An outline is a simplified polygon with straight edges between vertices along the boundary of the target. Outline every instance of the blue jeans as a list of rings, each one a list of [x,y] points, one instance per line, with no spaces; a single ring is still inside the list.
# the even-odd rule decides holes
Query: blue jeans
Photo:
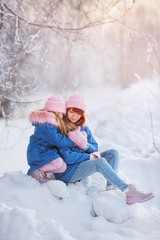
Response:
[[[89,176],[94,173],[98,172],[100,173],[106,178],[107,182],[107,186],[113,185],[122,191],[123,191],[129,186],[118,176],[117,171],[118,171],[119,157],[118,152],[115,150],[108,150],[101,153],[101,158],[94,159],[92,160],[88,160],[81,163],[76,171],[72,177],[70,181],[71,182],[75,182],[79,180],[81,180]]]

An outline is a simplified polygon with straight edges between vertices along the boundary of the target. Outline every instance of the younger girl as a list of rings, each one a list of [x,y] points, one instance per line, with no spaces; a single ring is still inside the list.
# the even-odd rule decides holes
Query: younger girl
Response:
[[[126,203],[131,204],[143,202],[151,199],[155,196],[151,193],[146,194],[142,192],[137,190],[133,184],[128,184],[120,178],[117,174],[119,158],[118,157],[118,152],[115,150],[109,150],[98,154],[98,145],[93,137],[91,132],[89,128],[85,124],[85,114],[84,116],[86,106],[85,99],[84,95],[80,93],[75,93],[68,98],[66,102],[66,109],[67,107],[66,116],[67,120],[76,126],[77,130],[70,131],[68,134],[69,138],[76,143],[77,146],[72,146],[64,148],[59,148],[60,155],[62,156],[67,165],[66,171],[62,173],[56,173],[55,175],[56,179],[62,180],[66,183],[75,182],[79,180],[83,179],[94,173],[99,172],[105,177],[107,181],[107,185],[106,190],[118,188],[119,189],[126,194]],[[82,147],[82,139],[84,139],[87,138],[87,144]]]
[[[27,158],[30,168],[28,171],[28,175],[29,175],[36,179],[41,183],[47,182],[50,179],[46,175],[46,173],[63,173],[66,169],[66,164],[60,156],[58,152],[58,148],[72,147],[74,144],[67,136],[66,138],[67,132],[67,128],[63,120],[63,114],[65,114],[66,110],[64,101],[60,95],[54,95],[47,100],[45,104],[44,109],[35,111],[30,114],[30,120],[35,128],[33,136],[31,135],[29,144],[27,150]]]

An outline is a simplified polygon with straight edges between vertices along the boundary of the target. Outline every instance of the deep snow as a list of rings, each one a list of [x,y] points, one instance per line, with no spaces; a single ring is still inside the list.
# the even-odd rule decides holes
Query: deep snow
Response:
[[[146,203],[129,206],[125,204],[125,195],[119,191],[104,192],[106,181],[99,173],[95,174],[84,180],[75,184],[66,185],[60,181],[52,180],[48,183],[44,184],[40,184],[34,179],[26,175],[28,168],[26,158],[26,149],[29,137],[33,130],[26,118],[13,120],[9,122],[9,126],[7,128],[2,119],[0,123],[1,141],[0,161],[1,163],[0,176],[0,240],[65,240],[125,240],[129,239],[138,240],[160,240],[160,234],[160,155],[153,145],[152,141],[151,120],[149,112],[149,105],[151,111],[153,123],[153,129],[156,145],[160,150],[160,112],[159,108],[160,96],[160,82],[148,80],[132,84],[128,89],[121,90],[119,87],[101,87],[94,89],[85,89],[88,101],[88,112],[91,129],[99,143],[99,151],[113,148],[118,150],[120,154],[120,163],[119,174],[125,181],[134,183],[139,188],[145,191],[153,191],[156,197]]]

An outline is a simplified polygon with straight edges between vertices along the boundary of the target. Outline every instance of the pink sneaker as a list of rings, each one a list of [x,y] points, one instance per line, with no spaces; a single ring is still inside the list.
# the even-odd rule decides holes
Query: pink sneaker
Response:
[[[130,205],[137,203],[141,203],[149,200],[153,198],[155,196],[151,193],[145,193],[136,189],[136,188],[133,184],[129,184],[127,188],[124,191],[124,192],[126,195],[126,203]]]
[[[39,170],[38,168],[37,170],[36,170],[32,172],[30,172],[32,173],[28,175],[31,176],[41,183],[45,183],[49,181],[50,180],[46,175],[46,174],[40,171]]]

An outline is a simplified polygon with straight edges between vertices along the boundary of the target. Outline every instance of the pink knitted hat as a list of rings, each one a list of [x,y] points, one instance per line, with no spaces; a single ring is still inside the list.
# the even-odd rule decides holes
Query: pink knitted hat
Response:
[[[65,103],[63,99],[60,95],[56,94],[53,96],[48,98],[45,104],[44,110],[46,111],[59,112],[66,113]]]
[[[75,92],[77,93],[74,93],[68,97],[68,99],[66,101],[66,108],[70,108],[71,107],[80,109],[84,111],[85,113],[86,109],[86,100],[85,96],[81,93],[79,92]]]

